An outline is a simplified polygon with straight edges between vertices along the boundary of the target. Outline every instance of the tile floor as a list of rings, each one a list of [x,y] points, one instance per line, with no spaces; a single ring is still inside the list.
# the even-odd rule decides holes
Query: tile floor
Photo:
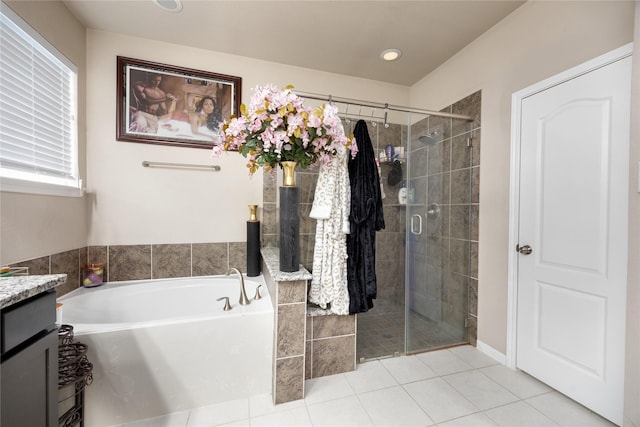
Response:
[[[405,347],[405,307],[402,305],[382,302],[376,305],[375,310],[358,314],[357,325],[357,347],[356,352],[357,360],[366,360],[391,356],[398,352],[402,352]],[[407,348],[412,352],[426,350],[453,345],[468,341],[464,336],[464,329],[460,330],[459,336],[455,336],[448,333],[436,323],[410,310],[408,318],[409,322],[407,338]]]
[[[271,405],[271,395],[262,395],[180,412],[157,418],[126,424],[126,427],[194,427],[225,426],[249,427],[264,426],[314,426],[432,426],[451,427],[474,426],[563,426],[567,427],[598,426],[613,426],[609,422],[529,376],[506,368],[470,345],[420,354],[372,361],[358,365],[354,372],[307,380],[305,399],[276,406]]]

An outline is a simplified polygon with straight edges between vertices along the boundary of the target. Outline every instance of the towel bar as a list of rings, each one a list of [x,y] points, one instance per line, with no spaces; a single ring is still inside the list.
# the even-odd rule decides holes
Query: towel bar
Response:
[[[180,163],[173,163],[157,162],[143,161],[142,164],[143,167],[154,167],[167,168],[190,169],[196,169],[207,170],[220,171],[221,167],[217,165],[188,164]]]

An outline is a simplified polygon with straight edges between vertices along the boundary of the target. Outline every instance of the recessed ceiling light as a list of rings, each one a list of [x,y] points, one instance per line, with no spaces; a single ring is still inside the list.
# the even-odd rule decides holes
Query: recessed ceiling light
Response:
[[[153,0],[154,3],[158,6],[164,10],[171,12],[175,12],[176,13],[181,11],[182,9],[182,5],[181,0]]]
[[[385,50],[380,54],[380,58],[386,61],[393,61],[397,59],[401,56],[401,51],[398,49],[389,49]]]

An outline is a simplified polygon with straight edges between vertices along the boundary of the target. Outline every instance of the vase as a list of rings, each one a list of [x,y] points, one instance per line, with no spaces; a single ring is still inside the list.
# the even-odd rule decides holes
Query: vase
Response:
[[[246,224],[247,228],[247,277],[255,277],[260,275],[261,270],[260,265],[261,261],[260,254],[260,223],[257,218],[257,205],[249,205],[250,217]]]
[[[296,187],[295,180],[295,168],[298,162],[292,161],[284,161],[280,163],[282,167],[283,171],[283,186],[288,187]]]
[[[295,170],[296,162],[286,161],[281,163],[284,175],[283,184],[279,189],[279,216],[280,224],[279,247],[279,257],[280,271],[287,272],[294,272],[299,270],[299,189],[295,184]]]

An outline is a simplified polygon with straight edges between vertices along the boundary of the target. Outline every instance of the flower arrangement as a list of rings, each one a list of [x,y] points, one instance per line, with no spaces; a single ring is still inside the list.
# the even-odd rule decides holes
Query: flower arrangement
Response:
[[[311,110],[303,105],[304,100],[292,92],[293,85],[278,89],[274,84],[254,87],[249,106],[241,105],[240,116],[234,116],[220,125],[220,131],[213,149],[213,156],[219,156],[222,151],[236,150],[248,159],[247,165],[251,175],[261,167],[272,169],[282,161],[295,161],[303,169],[318,162],[327,162],[343,147],[350,150],[352,157],[357,153],[357,145],[353,136],[346,137],[338,113],[337,107],[325,104],[318,108]]]

